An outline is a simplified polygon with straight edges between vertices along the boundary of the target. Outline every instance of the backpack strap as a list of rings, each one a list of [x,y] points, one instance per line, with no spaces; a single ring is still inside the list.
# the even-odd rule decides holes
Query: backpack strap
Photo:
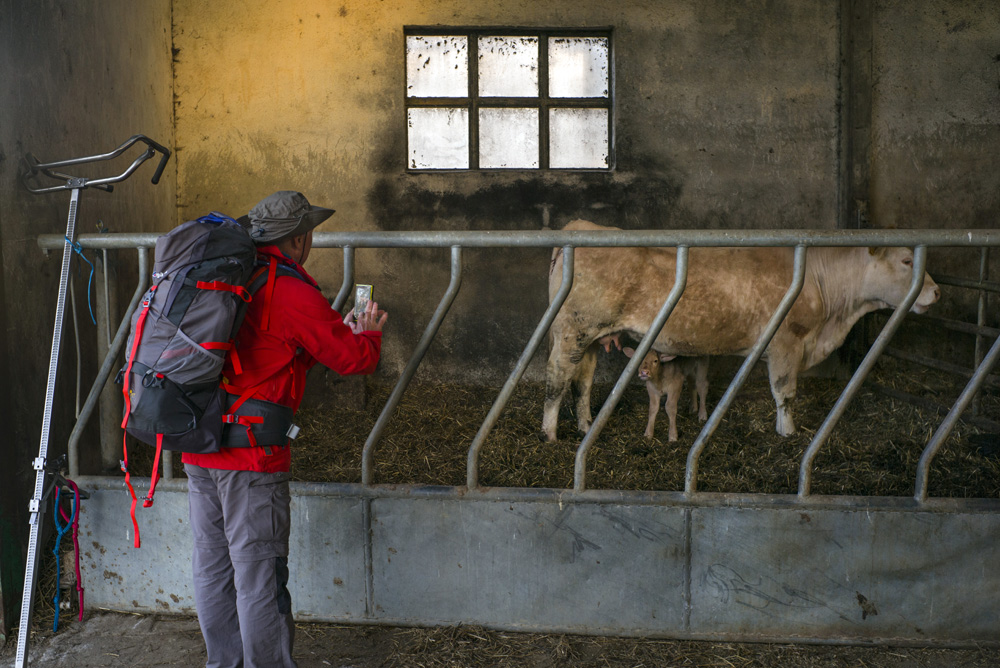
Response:
[[[131,412],[130,381],[132,368],[153,295],[158,286],[154,284],[147,293],[142,303],[142,310],[137,318],[132,346],[124,376],[123,391],[125,406],[125,415],[122,423],[123,435],[123,459],[121,463],[121,469],[125,474],[125,482],[132,498],[131,511],[131,517],[135,534],[134,544],[136,548],[140,548],[140,533],[135,513],[138,500],[134,489],[130,481],[130,472],[128,466],[127,443],[127,432],[124,432]],[[154,467],[154,480],[153,487],[155,487],[156,465],[158,465],[162,435],[158,433],[157,438],[158,445]]]

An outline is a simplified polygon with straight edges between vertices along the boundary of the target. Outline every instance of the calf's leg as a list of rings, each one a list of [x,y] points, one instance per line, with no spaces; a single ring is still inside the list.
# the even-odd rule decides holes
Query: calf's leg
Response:
[[[649,399],[648,419],[646,429],[643,436],[648,439],[652,439],[654,434],[654,423],[659,410],[659,406],[662,394],[653,382],[647,381],[646,383]]]

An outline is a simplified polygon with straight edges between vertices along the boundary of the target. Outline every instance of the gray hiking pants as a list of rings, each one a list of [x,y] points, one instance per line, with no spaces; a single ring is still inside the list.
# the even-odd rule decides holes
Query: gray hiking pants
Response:
[[[186,464],[185,471],[188,477],[189,513],[194,542],[192,567],[196,606],[208,657],[206,668],[294,668],[296,664],[292,657],[294,626],[291,613],[291,600],[287,589],[288,575],[287,561],[290,520],[289,474],[209,469]]]

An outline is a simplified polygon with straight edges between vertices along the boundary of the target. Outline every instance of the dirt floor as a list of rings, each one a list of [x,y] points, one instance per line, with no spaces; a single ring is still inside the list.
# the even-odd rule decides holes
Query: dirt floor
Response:
[[[471,626],[425,629],[319,624],[299,624],[294,654],[300,668],[467,668],[480,667],[538,668],[557,667],[590,668],[849,668],[993,668],[1000,665],[1000,648],[949,649],[718,643],[592,637],[501,632]],[[205,654],[196,618],[151,616],[106,612],[88,613],[82,623],[74,619],[63,624],[56,635],[49,629],[34,633],[29,646],[29,665],[50,668],[204,666]],[[16,644],[10,640],[0,653],[0,667],[14,666]]]

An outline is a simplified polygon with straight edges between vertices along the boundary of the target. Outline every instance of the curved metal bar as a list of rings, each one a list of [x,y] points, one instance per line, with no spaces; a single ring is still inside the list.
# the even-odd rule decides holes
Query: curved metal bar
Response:
[[[170,155],[169,149],[143,135],[139,134],[131,137],[116,149],[107,153],[46,163],[41,163],[29,153],[24,159],[27,169],[21,176],[22,183],[31,193],[45,193],[69,189],[79,189],[89,187],[97,187],[108,191],[112,191],[111,184],[125,180],[144,162],[159,152],[162,156],[152,179],[153,185],[158,183]],[[94,179],[74,177],[54,170],[59,168],[108,160],[118,157],[136,143],[145,143],[148,149],[141,155],[122,173],[116,176]],[[49,178],[66,180],[67,184],[33,189],[28,183],[28,179],[42,173]]]
[[[574,248],[566,245],[563,249],[563,262],[562,281],[559,289],[535,330],[526,347],[476,435],[469,449],[467,461],[467,488],[472,489],[478,488],[478,462],[480,449],[494,426],[527,367],[552,324],[559,310],[566,300],[572,287],[574,274]]]
[[[78,443],[86,424],[98,403],[101,394],[127,338],[130,329],[131,317],[147,287],[148,265],[148,253],[146,248],[138,248],[138,266],[139,278],[137,286],[125,315],[120,324],[101,367],[69,438],[68,447],[69,477],[74,478],[79,475],[79,452]]]
[[[634,377],[636,372],[682,295],[686,286],[688,266],[688,247],[678,245],[675,266],[675,276],[674,285],[646,334],[637,346],[636,351],[626,366],[591,426],[578,447],[575,458],[574,475],[574,492],[581,492],[585,490],[586,460],[588,451],[599,435],[628,385]]]
[[[368,438],[364,446],[362,456],[362,485],[372,485],[374,448],[390,418],[435,336],[443,320],[447,314],[461,286],[461,246],[452,246],[451,251],[451,281],[416,348],[414,353],[396,384]]]
[[[343,246],[344,257],[343,262],[343,280],[342,285],[331,307],[339,313],[342,313],[342,308],[349,296],[354,278],[354,248],[351,246]]]
[[[1000,357],[1000,337],[998,337],[970,380],[952,408],[942,422],[925,448],[918,463],[915,484],[914,499],[919,503],[924,503],[928,497],[928,485],[929,469],[932,461],[953,429],[956,422],[971,402],[984,383],[990,371]]]
[[[914,250],[911,285],[907,294],[903,300],[896,308],[835,404],[818,430],[803,457],[800,468],[798,495],[802,499],[810,494],[813,462],[821,447],[827,440],[833,429],[846,409],[847,405],[858,391],[877,360],[899,327],[922,290],[924,281],[927,251],[926,246],[918,245]]]
[[[793,259],[793,277],[792,282],[767,325],[714,410],[693,444],[688,456],[685,477],[685,494],[690,495],[696,492],[698,467],[700,457],[706,446],[707,442],[718,426],[754,367],[761,357],[786,316],[801,292],[804,282],[807,247],[799,244],[795,249]]]

